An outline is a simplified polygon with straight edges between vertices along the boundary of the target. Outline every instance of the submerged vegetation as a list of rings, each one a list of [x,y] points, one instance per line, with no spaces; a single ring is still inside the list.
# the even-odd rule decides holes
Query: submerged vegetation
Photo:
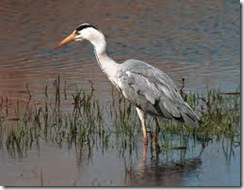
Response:
[[[111,98],[106,100],[105,103],[93,94],[95,90],[91,82],[91,88],[90,92],[85,91],[76,84],[72,92],[67,90],[69,84],[65,81],[61,81],[59,75],[51,87],[46,86],[44,94],[44,99],[40,101],[33,100],[32,92],[26,85],[26,89],[29,99],[24,103],[19,100],[15,102],[10,102],[8,97],[1,97],[0,104],[0,149],[6,146],[9,154],[14,157],[17,156],[21,157],[25,156],[27,151],[34,146],[38,148],[41,140],[55,143],[59,146],[75,147],[78,152],[78,158],[81,159],[85,156],[89,157],[94,147],[100,147],[104,150],[109,147],[114,148],[120,146],[119,150],[122,156],[125,150],[129,150],[130,154],[136,147],[137,142],[142,140],[141,128],[134,108],[131,104],[114,90],[112,90]],[[223,137],[227,138],[231,141],[231,146],[238,146],[240,143],[240,97],[238,93],[230,94],[221,93],[220,90],[207,90],[207,94],[193,93],[185,94],[182,87],[181,92],[183,97],[197,113],[201,117],[202,123],[200,128],[195,130],[175,121],[161,120],[161,132],[159,138],[159,146],[166,150],[170,148],[175,149],[186,149],[190,140],[197,141],[206,142]],[[148,132],[154,128],[152,120],[148,120]]]

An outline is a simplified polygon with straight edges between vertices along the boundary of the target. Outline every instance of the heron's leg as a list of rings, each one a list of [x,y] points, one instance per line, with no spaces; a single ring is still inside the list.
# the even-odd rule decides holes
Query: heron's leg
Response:
[[[155,116],[155,119],[156,125],[154,134],[152,140],[156,142],[157,142],[158,135],[160,131],[160,126],[157,118]]]
[[[139,165],[140,171],[145,172],[146,168],[147,153],[148,146],[143,146],[143,150],[141,159]]]
[[[144,144],[147,144],[148,141],[147,136],[146,126],[145,119],[145,114],[141,109],[137,108],[136,109],[136,110],[140,120],[142,128],[144,140]]]

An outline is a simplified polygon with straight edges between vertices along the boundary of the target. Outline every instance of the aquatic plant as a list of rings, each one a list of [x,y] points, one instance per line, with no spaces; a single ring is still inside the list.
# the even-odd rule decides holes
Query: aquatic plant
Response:
[[[94,147],[101,146],[104,150],[110,147],[117,147],[121,155],[124,155],[125,151],[129,151],[130,154],[137,149],[137,142],[142,140],[142,136],[138,118],[134,109],[128,101],[120,94],[112,88],[112,98],[105,102],[101,102],[98,97],[94,96],[94,88],[92,82],[90,91],[84,90],[78,85],[73,85],[73,90],[68,90],[69,84],[61,79],[58,75],[51,86],[46,86],[44,93],[44,99],[38,102],[35,101],[31,92],[26,84],[26,90],[30,98],[23,107],[18,99],[14,107],[11,101],[11,113],[10,115],[10,100],[6,97],[1,96],[0,103],[0,127],[2,137],[0,142],[1,146],[5,143],[7,149],[12,156],[24,157],[26,151],[35,145],[38,149],[41,140],[52,141],[60,146],[75,147],[79,153],[78,158],[83,159],[85,154],[89,159]],[[199,115],[201,115],[202,121],[201,127],[196,130],[174,121],[168,120],[160,120],[160,126],[159,145],[162,150],[166,151],[178,149],[185,150],[199,142],[207,142],[213,139],[220,140],[223,135],[236,144],[240,141],[240,96],[221,93],[219,89],[215,90],[209,90],[204,94],[190,92],[189,95],[185,93],[183,88],[181,88],[181,93],[184,98]],[[148,123],[148,133],[152,133],[154,126],[153,122],[149,118]],[[14,127],[10,126],[14,123]]]

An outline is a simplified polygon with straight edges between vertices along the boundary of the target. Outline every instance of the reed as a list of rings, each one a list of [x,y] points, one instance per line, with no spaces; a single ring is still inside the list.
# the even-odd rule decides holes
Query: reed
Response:
[[[39,141],[43,139],[69,148],[76,147],[80,159],[84,158],[84,150],[88,156],[92,154],[93,148],[99,146],[103,149],[118,147],[120,154],[124,156],[125,150],[129,150],[130,155],[133,151],[137,151],[137,143],[142,140],[140,124],[133,106],[124,98],[112,89],[112,100],[105,103],[100,101],[94,94],[95,88],[91,82],[91,91],[84,91],[81,86],[76,85],[73,91],[68,90],[69,84],[58,76],[54,81],[52,87],[45,86],[44,95],[44,100],[36,105],[30,89],[26,86],[29,96],[29,100],[23,108],[17,100],[15,108],[15,115],[9,115],[9,99],[2,96],[0,100],[0,127],[3,134],[3,130],[10,127],[7,121],[14,118],[16,119],[17,130],[4,135],[5,143],[10,155],[22,157],[24,152],[34,146],[39,147]],[[240,96],[221,93],[219,89],[208,89],[206,94],[192,93],[186,94],[181,87],[181,93],[184,98],[199,115],[201,115],[202,121],[201,127],[195,130],[175,121],[162,120],[160,123],[161,132],[159,136],[159,143],[164,151],[171,150],[187,149],[195,143],[202,141],[207,142],[212,139],[221,140],[221,137],[226,137],[232,142],[231,146],[240,144]],[[149,119],[147,124],[150,126],[149,132],[155,127],[152,119]],[[3,139],[0,143],[3,144]]]

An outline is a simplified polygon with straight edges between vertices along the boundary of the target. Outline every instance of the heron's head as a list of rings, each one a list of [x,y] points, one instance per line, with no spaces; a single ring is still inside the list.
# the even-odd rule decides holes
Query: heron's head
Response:
[[[88,23],[84,23],[84,24],[79,25],[74,31],[63,40],[59,43],[57,47],[60,47],[65,45],[71,42],[76,41],[83,41],[84,39],[88,40],[92,43],[102,37],[104,37],[105,36],[101,35],[103,33],[94,26]]]

